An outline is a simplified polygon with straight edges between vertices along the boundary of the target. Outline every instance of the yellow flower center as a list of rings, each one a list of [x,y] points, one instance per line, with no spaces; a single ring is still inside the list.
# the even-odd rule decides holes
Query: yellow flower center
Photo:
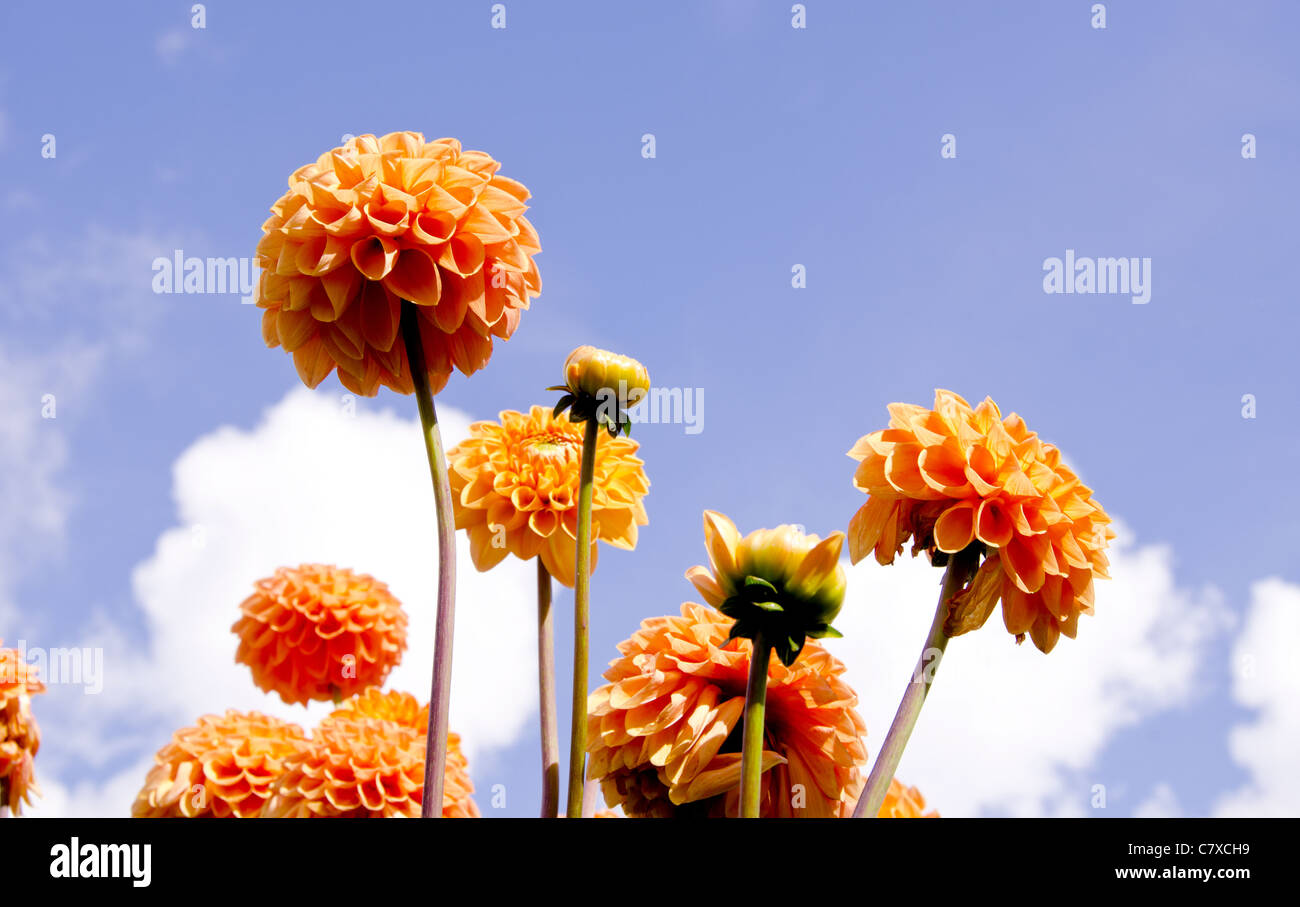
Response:
[[[581,441],[573,436],[553,431],[524,437],[518,443],[515,451],[517,460],[535,466],[555,466],[561,463],[575,462],[579,459],[581,452]]]

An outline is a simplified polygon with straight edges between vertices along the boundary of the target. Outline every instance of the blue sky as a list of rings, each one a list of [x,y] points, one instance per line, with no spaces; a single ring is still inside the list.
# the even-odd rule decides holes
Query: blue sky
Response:
[[[596,577],[592,675],[641,618],[670,612],[693,595],[681,572],[703,559],[700,510],[724,510],[743,530],[790,521],[823,533],[844,526],[861,501],[845,453],[857,437],[883,425],[891,401],[929,402],[936,386],[997,401],[1061,448],[1141,545],[1167,545],[1176,587],[1219,599],[1222,628],[1207,634],[1187,697],[1112,734],[1076,780],[1111,776],[1137,791],[1168,785],[1185,813],[1202,814],[1247,777],[1228,740],[1232,725],[1250,721],[1228,668],[1258,580],[1298,584],[1296,491],[1281,468],[1300,454],[1296,409],[1294,204],[1300,195],[1300,13],[1292,3],[1108,2],[1106,29],[1090,28],[1090,3],[807,3],[807,28],[791,28],[791,3],[506,3],[507,28],[492,29],[490,2],[347,4],[209,2],[204,30],[191,28],[190,4],[5,4],[0,19],[9,49],[0,65],[0,156],[5,166],[0,353],[13,380],[4,404],[15,498],[0,560],[1,637],[72,646],[107,624],[129,650],[149,643],[130,577],[177,518],[172,465],[197,439],[227,425],[249,430],[298,383],[288,356],[261,347],[258,312],[231,295],[154,295],[149,288],[155,256],[251,256],[262,222],[290,172],[350,134],[412,129],[488,151],[530,188],[545,292],[481,374],[454,377],[438,401],[479,419],[546,400],[568,350],[584,342],[637,355],[657,385],[704,389],[704,431],[690,436],[674,425],[638,427],[651,482],[650,521],[634,554],[606,552]],[[1127,295],[1045,295],[1042,261],[1066,253],[1152,259],[1151,302],[1134,306]],[[521,791],[509,813],[532,812],[536,749],[530,726],[513,746],[485,751],[474,778]],[[94,767],[59,762],[62,783],[91,782],[148,755],[171,730],[158,726],[153,745]],[[385,392],[360,408],[412,417],[414,402]],[[57,393],[58,417],[25,429],[43,393]],[[1242,134],[1256,135],[1258,157],[1242,158]],[[1258,418],[1242,418],[1242,395],[1255,394]],[[942,135],[955,135],[957,157],[940,157]],[[806,267],[807,288],[791,288],[793,265]],[[43,135],[56,136],[57,157],[41,157]],[[641,156],[643,134],[655,134],[656,157]],[[343,393],[332,377],[319,393]]]

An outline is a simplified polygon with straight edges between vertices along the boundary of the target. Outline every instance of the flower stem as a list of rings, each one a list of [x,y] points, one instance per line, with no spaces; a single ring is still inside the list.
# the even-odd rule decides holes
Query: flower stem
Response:
[[[419,330],[418,315],[412,303],[402,302],[401,326],[423,431],[426,451],[433,485],[438,531],[438,584],[435,647],[430,699],[423,798],[421,814],[423,818],[441,817],[447,745],[455,606],[455,578],[454,521],[447,468]]]
[[[537,560],[538,600],[538,653],[541,743],[543,779],[541,818],[555,818],[558,813],[559,785],[559,742],[555,700],[556,696],[554,657],[554,639],[552,613],[552,584],[550,575],[539,554]]]
[[[588,682],[588,646],[591,516],[595,452],[600,425],[595,418],[589,418],[586,423],[581,465],[576,544],[574,650],[573,690],[570,755],[566,816],[581,819],[584,787]]]
[[[932,625],[912,676],[854,812],[854,818],[877,817],[929,690],[949,639],[943,630],[948,611],[948,602],[963,588],[978,566],[978,550],[973,547],[951,555],[945,574]]]
[[[772,648],[760,632],[756,632],[752,640],[752,654],[747,684],[742,747],[741,818],[758,818],[760,809],[763,748],[768,667]]]

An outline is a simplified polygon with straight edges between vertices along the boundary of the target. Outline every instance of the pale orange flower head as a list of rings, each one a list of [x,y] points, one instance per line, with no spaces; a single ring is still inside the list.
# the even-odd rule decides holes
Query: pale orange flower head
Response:
[[[359,135],[292,173],[288,190],[272,207],[256,252],[261,272],[256,301],[263,310],[262,333],[266,344],[290,352],[302,381],[313,389],[337,367],[341,383],[353,393],[374,397],[381,385],[409,395],[415,389],[399,324],[404,301],[413,305],[430,386],[435,393],[446,384],[453,367],[468,375],[485,366],[493,351],[493,337],[508,341],[542,283],[533,257],[541,251],[537,233],[524,215],[529,192],[522,184],[498,173],[500,165],[483,151],[465,151],[456,138],[426,141],[420,133],[396,132],[383,136]]]
[[[373,698],[355,710],[340,709],[323,721],[309,742],[289,760],[261,814],[268,818],[419,818],[421,811],[427,734],[416,726],[361,713],[375,707],[387,711],[398,703],[394,699],[383,705]],[[442,816],[448,818],[476,818],[480,813],[472,798],[473,788],[458,734],[448,733]],[[404,702],[393,713],[402,716],[410,714]],[[427,707],[420,713],[427,723]]]
[[[204,715],[195,725],[176,731],[171,741],[157,752],[153,766],[131,809],[135,818],[250,818],[258,816],[290,757],[306,744],[308,737],[299,726],[255,712],[244,713],[229,709],[224,715]]]
[[[414,696],[400,691],[384,691],[376,687],[370,687],[342,702],[328,718],[370,718],[388,721],[411,728],[422,734],[428,734],[428,706],[420,704]]]
[[[346,697],[370,686],[379,686],[398,662],[406,645],[406,615],[385,584],[363,574],[328,565],[308,564],[293,568],[279,568],[273,576],[257,581],[255,591],[241,605],[242,617],[231,627],[240,640],[235,661],[248,665],[259,688],[277,693],[289,704]]]
[[[910,538],[914,554],[924,550],[936,565],[944,565],[951,554],[973,548],[986,556],[975,578],[950,603],[944,629],[952,637],[981,627],[1000,600],[1006,628],[1021,641],[1027,633],[1042,652],[1050,652],[1062,633],[1074,638],[1079,615],[1093,613],[1093,577],[1108,578],[1105,550],[1114,533],[1108,516],[1051,444],[1042,442],[1015,413],[1005,417],[988,397],[975,408],[951,391],[937,390],[934,408],[891,403],[889,428],[863,436],[848,454],[860,462],[853,483],[870,497],[849,523],[849,549],[854,564],[873,550],[880,564],[890,564]]]
[[[878,814],[878,818],[939,818],[938,812],[933,810],[926,812],[926,802],[918,788],[905,786],[894,777],[891,782]]]
[[[548,571],[563,585],[574,586],[579,484],[584,431],[566,416],[535,405],[528,413],[502,411],[499,422],[478,422],[471,426],[469,437],[447,454],[456,528],[468,530],[472,560],[479,571],[490,569],[511,553],[523,560],[538,556]],[[628,551],[636,546],[639,526],[649,523],[642,499],[650,489],[642,460],[635,455],[639,446],[628,438],[597,434],[592,499],[591,566],[595,569],[597,540]]]
[[[7,807],[15,816],[19,815],[23,804],[31,805],[33,796],[41,793],[35,781],[34,760],[40,745],[40,731],[31,708],[32,696],[45,692],[45,686],[39,681],[37,667],[25,661],[20,651],[0,647],[0,806]]]
[[[704,515],[704,532],[711,567],[695,566],[685,574],[707,602],[736,620],[732,635],[751,639],[760,631],[786,665],[791,664],[801,651],[806,637],[840,636],[830,623],[840,611],[846,588],[845,572],[839,562],[844,534],[836,531],[824,540],[793,525],[757,530],[742,538],[732,521],[723,514],[707,510]]]
[[[547,389],[566,391],[553,409],[557,414],[569,409],[573,422],[580,423],[593,418],[613,435],[630,432],[630,417],[626,411],[638,404],[649,393],[650,381],[646,367],[633,358],[585,345],[572,350],[565,362],[565,383]]]
[[[646,620],[632,637],[619,645],[620,656],[603,675],[610,682],[593,692],[588,699],[588,778],[599,779],[607,806],[620,807],[630,817],[738,816],[744,703],[752,646],[749,640],[731,637],[732,620],[711,607],[687,603],[679,615]],[[856,711],[857,696],[843,679],[844,666],[816,642],[808,642],[798,660],[788,668],[775,658],[769,662],[764,748],[761,815],[765,817],[846,817],[851,815],[862,787],[867,753],[862,738],[866,727]]]

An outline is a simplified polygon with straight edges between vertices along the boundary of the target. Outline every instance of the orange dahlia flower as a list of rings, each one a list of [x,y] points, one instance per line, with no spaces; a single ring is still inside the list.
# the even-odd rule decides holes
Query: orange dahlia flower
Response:
[[[904,786],[896,778],[891,780],[890,785],[878,814],[878,818],[939,818],[938,811],[925,812],[926,803],[918,788]]]
[[[37,668],[24,660],[20,651],[0,647],[0,807],[7,807],[15,816],[20,814],[22,805],[32,803],[32,795],[41,793],[35,781],[34,760],[40,745],[39,727],[31,711],[31,696],[45,692],[45,686],[39,681]]]
[[[583,430],[562,413],[558,414],[536,405],[526,414],[506,410],[500,414],[501,423],[479,422],[470,427],[470,436],[447,454],[456,528],[468,530],[472,560],[479,571],[491,569],[509,553],[525,560],[538,555],[547,569],[562,585],[573,586]],[[592,504],[591,561],[594,570],[598,539],[628,551],[636,546],[639,526],[649,523],[642,501],[649,487],[636,441],[599,434],[594,465]]]
[[[193,726],[176,731],[171,741],[155,754],[155,762],[131,810],[135,818],[250,818],[258,816],[288,758],[306,744],[308,738],[300,726],[255,712],[244,713],[229,709],[223,716],[205,715]]]
[[[257,686],[291,704],[349,696],[369,686],[379,686],[399,662],[406,643],[406,615],[385,584],[363,574],[327,565],[302,565],[296,568],[279,568],[273,576],[256,582],[256,591],[241,604],[242,617],[231,627],[240,640],[236,661],[250,666]]]
[[[396,132],[380,138],[363,134],[293,172],[288,191],[272,206],[256,256],[262,270],[256,302],[264,311],[261,333],[268,347],[282,346],[292,357],[302,381],[313,389],[337,367],[341,383],[354,393],[374,397],[380,384],[409,395],[414,387],[399,327],[403,300],[416,306],[431,390],[441,390],[454,367],[468,375],[483,367],[491,357],[494,336],[508,341],[542,283],[533,257],[541,251],[537,233],[524,215],[529,192],[521,183],[498,174],[499,164],[483,151],[465,151],[455,138],[426,141],[420,133]]]
[[[407,693],[395,691],[383,691],[376,687],[369,687],[351,698],[342,702],[337,709],[330,714],[329,718],[370,718],[388,721],[417,730],[420,734],[427,734],[428,724],[428,704],[422,706],[415,697]]]
[[[1061,633],[1074,638],[1079,615],[1093,613],[1093,577],[1108,578],[1105,548],[1115,534],[1105,511],[1092,498],[1092,493],[1062,461],[1060,451],[1028,430],[1019,415],[1004,416],[988,397],[975,408],[951,391],[937,390],[933,410],[909,404],[891,404],[889,428],[866,435],[848,453],[859,462],[853,484],[870,496],[849,524],[849,549],[854,564],[873,551],[880,564],[889,564],[910,537],[914,554],[924,549],[936,564],[946,563],[947,556],[976,544],[986,555],[977,575],[950,605],[944,631],[952,637],[981,627],[1000,600],[1006,628],[1021,642],[1027,632],[1041,652],[1051,652]]]
[[[644,620],[639,630],[619,646],[620,655],[603,675],[611,682],[590,694],[588,705],[588,777],[600,780],[606,803],[633,817],[736,816],[739,811],[742,718],[752,645],[747,639],[728,639],[733,621],[713,608],[687,602],[679,615]],[[866,727],[855,710],[857,696],[843,679],[844,666],[812,640],[791,668],[772,659],[768,676],[761,815],[765,817],[849,817],[864,783],[862,772],[867,756],[862,737]]]
[[[310,741],[290,759],[261,815],[274,818],[365,818],[420,817],[422,803],[426,740],[425,731],[397,721],[346,713],[342,708],[323,721]],[[447,818],[477,818],[480,812],[471,797],[473,789],[458,735],[449,732],[442,815]]]

